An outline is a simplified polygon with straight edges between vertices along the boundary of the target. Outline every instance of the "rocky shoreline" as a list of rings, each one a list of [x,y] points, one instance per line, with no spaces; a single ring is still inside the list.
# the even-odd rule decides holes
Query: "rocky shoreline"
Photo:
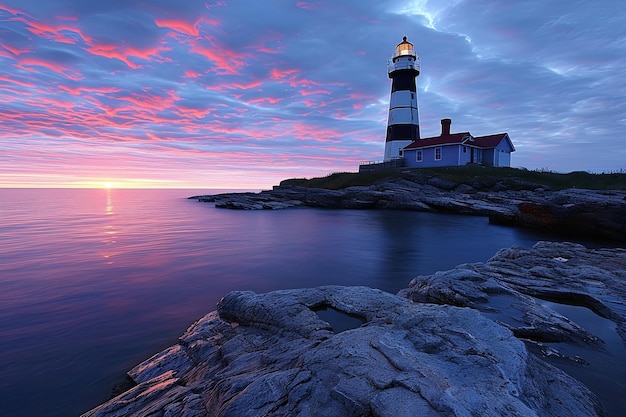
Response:
[[[212,202],[219,208],[247,210],[280,209],[299,207],[358,209],[381,209],[441,212],[486,216],[494,223],[541,229],[573,236],[626,241],[626,191],[618,190],[603,191],[572,188],[563,190],[553,190],[548,187],[512,178],[492,181],[476,178],[461,184],[436,177],[415,172],[405,176],[381,181],[369,186],[356,186],[335,190],[297,186],[285,182],[271,190],[254,193],[230,193],[189,197],[202,202]]]
[[[596,395],[574,378],[545,361],[558,354],[565,360],[585,366],[582,359],[567,356],[565,346],[581,346],[591,351],[602,350],[604,341],[590,330],[542,305],[542,298],[585,306],[615,323],[624,350],[626,340],[626,249],[589,249],[573,243],[540,242],[531,249],[515,247],[503,249],[485,263],[459,265],[453,270],[415,278],[406,289],[395,295],[369,288],[332,286],[257,294],[248,291],[228,293],[219,303],[216,309],[192,325],[176,344],[132,369],[129,374],[138,385],[87,413],[83,417],[110,416],[353,416],[470,416],[609,416],[608,412]],[[322,318],[327,311],[354,321],[347,329]],[[616,358],[615,366],[623,366],[622,358]]]

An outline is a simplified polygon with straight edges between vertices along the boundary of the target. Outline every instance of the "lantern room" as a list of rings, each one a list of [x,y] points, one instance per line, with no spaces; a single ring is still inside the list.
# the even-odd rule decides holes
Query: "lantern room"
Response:
[[[397,58],[404,56],[409,56],[416,57],[416,53],[414,47],[412,43],[408,41],[406,36],[404,36],[402,42],[397,45],[395,52],[392,58],[393,58],[394,62]]]

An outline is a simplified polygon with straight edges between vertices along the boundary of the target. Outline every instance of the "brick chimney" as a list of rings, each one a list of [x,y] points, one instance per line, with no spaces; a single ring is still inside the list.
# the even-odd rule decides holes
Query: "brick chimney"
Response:
[[[441,119],[441,135],[442,137],[448,135],[450,135],[451,119],[447,118],[443,119]]]

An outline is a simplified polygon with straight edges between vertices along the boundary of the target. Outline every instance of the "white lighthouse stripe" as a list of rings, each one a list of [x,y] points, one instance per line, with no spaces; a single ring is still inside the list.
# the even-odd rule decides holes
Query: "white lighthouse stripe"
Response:
[[[408,69],[420,71],[420,66],[419,61],[412,57],[404,56],[396,59],[394,63],[393,59],[388,62],[388,74],[398,70]]]
[[[417,93],[409,91],[396,91],[391,94],[390,101],[390,108],[401,107],[412,107],[417,108]]]
[[[402,124],[406,124],[419,125],[418,110],[419,109],[407,107],[401,107],[397,108],[394,108],[389,111],[388,125]]]
[[[412,140],[395,140],[390,142],[386,142],[385,145],[384,160],[386,161],[391,159],[400,157],[400,150],[412,143]]]

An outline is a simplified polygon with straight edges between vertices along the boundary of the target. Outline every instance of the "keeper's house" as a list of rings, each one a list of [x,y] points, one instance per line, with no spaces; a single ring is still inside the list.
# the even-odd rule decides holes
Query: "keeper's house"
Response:
[[[511,154],[515,149],[507,133],[502,133],[485,136],[475,137],[468,132],[450,133],[451,119],[441,119],[441,136],[420,139],[414,141],[400,150],[399,158],[403,160],[403,166],[411,168],[453,166],[463,166],[469,164],[480,164],[495,167],[510,167]]]

